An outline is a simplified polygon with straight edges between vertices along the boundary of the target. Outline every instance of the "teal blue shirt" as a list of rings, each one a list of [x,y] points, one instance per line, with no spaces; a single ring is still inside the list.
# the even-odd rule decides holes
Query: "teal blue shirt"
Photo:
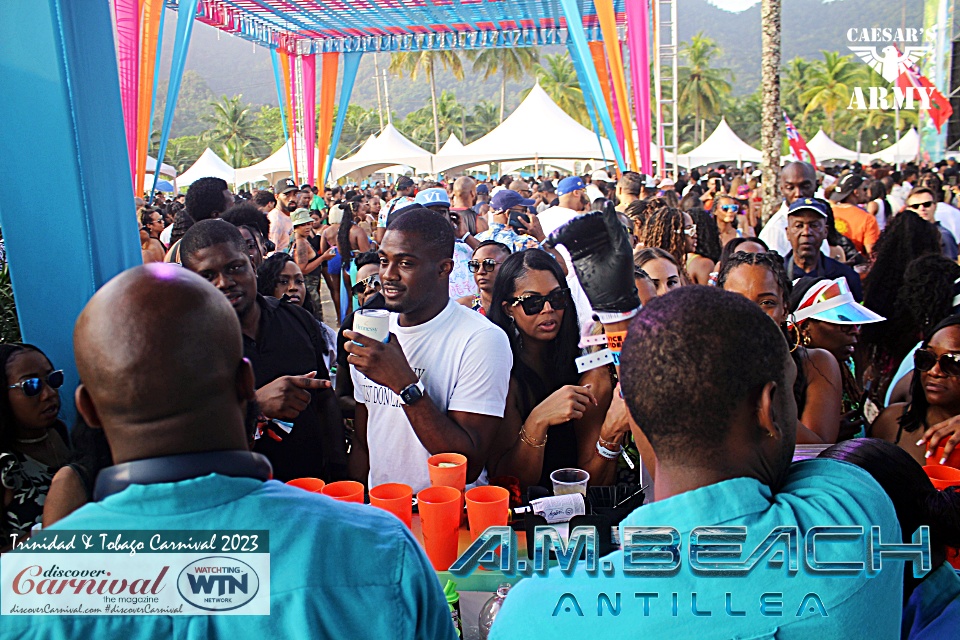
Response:
[[[399,520],[369,505],[349,504],[270,481],[212,475],[180,482],[133,486],[102,501],[86,505],[50,529],[269,529],[271,585],[269,616],[168,616],[110,617],[2,616],[0,638],[30,638],[203,639],[216,637],[228,639],[318,638],[452,640],[457,637],[437,576],[416,540]]]
[[[874,577],[823,577],[804,572],[803,534],[812,526],[862,525],[868,537],[872,524],[881,526],[883,543],[901,542],[900,530],[892,504],[876,482],[858,467],[832,460],[809,460],[792,465],[782,491],[773,496],[769,487],[751,478],[730,479],[638,508],[623,521],[622,526],[672,526],[681,534],[681,569],[671,577],[628,577],[623,574],[623,551],[605,557],[613,562],[615,575],[591,577],[579,569],[570,579],[553,569],[547,578],[526,578],[512,589],[496,619],[490,639],[547,638],[641,638],[678,640],[716,638],[825,640],[829,638],[896,638],[899,632],[902,601],[903,562],[884,559],[884,568]],[[798,526],[800,535],[799,571],[791,576],[784,567],[771,566],[766,555],[747,576],[696,575],[689,569],[688,536],[693,527],[710,526],[746,526],[747,534],[741,557],[746,557],[776,526]],[[852,543],[818,545],[817,560],[867,562],[865,537],[862,552]],[[780,594],[780,615],[761,615],[761,597],[766,593]],[[801,605],[808,593],[816,593],[822,602],[824,617],[811,601],[807,602],[815,611]],[[615,616],[599,594],[604,593],[615,608],[617,592],[621,595],[620,614]],[[673,614],[673,593],[677,594],[677,614]],[[695,616],[691,594],[697,596]],[[636,593],[659,595],[638,598]],[[564,593],[576,597],[576,605]],[[767,614],[778,609],[768,605]]]

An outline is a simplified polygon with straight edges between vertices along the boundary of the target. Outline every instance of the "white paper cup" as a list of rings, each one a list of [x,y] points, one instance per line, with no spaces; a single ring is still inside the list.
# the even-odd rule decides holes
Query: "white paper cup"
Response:
[[[388,342],[389,338],[389,311],[380,309],[373,309],[369,310],[358,310],[354,316],[353,325],[353,331],[384,343]]]

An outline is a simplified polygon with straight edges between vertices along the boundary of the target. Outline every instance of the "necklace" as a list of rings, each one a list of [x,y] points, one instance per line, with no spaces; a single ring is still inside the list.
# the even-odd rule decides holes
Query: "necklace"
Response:
[[[27,439],[17,439],[16,442],[20,444],[35,444],[47,440],[49,436],[49,432],[37,438]]]

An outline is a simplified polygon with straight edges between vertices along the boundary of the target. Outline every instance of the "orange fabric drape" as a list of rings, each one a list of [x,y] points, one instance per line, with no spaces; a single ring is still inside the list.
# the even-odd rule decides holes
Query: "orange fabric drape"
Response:
[[[294,108],[291,79],[291,65],[290,54],[281,48],[278,52],[281,64],[282,74],[285,89],[284,94],[286,102],[287,114],[288,137],[291,142],[292,167],[294,180],[297,180],[298,173],[298,162],[296,150],[295,133],[295,126],[296,120]]]
[[[629,150],[631,169],[637,172],[638,166],[636,148],[633,139],[632,125],[628,103],[624,68],[622,55],[616,25],[613,0],[594,0],[609,64],[620,115],[624,131],[625,143]]]
[[[335,152],[330,147],[333,123],[333,113],[336,94],[336,85],[339,67],[339,52],[321,53],[322,68],[321,75],[320,107],[318,133],[318,144],[319,151],[318,156],[319,164],[315,175],[319,176],[318,184],[323,185],[327,179],[324,173],[327,164],[326,159],[328,155]]]
[[[139,196],[144,191],[146,159],[151,130],[150,114],[158,39],[160,17],[163,9],[163,0],[144,0],[141,4],[141,15],[139,77],[137,113],[136,174],[135,194]],[[163,159],[158,157],[155,171],[158,172]]]
[[[610,78],[608,72],[603,43],[601,42],[588,42],[594,65],[607,107],[608,112],[612,118],[613,112]]]

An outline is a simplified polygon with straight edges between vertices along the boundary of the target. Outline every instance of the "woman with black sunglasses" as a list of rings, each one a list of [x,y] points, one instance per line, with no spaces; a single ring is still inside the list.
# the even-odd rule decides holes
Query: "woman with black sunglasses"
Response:
[[[11,532],[21,536],[28,534],[34,525],[41,523],[44,501],[54,474],[69,461],[71,456],[66,429],[58,417],[61,405],[58,389],[63,385],[63,372],[55,369],[48,359],[36,346],[24,344],[0,344],[0,478],[3,494],[3,511],[0,517],[0,550],[9,546]]]
[[[711,213],[715,220],[720,237],[721,246],[735,238],[754,237],[756,232],[750,227],[745,225],[745,220],[741,215],[742,206],[739,200],[730,195],[722,195],[716,198]],[[746,228],[739,228],[742,223]]]
[[[565,277],[556,260],[543,250],[529,249],[512,255],[502,263],[495,285],[488,317],[507,333],[513,354],[513,365],[504,418],[488,459],[487,468],[491,477],[508,476],[518,477],[523,488],[533,485],[552,488],[549,473],[562,468],[574,467],[588,471],[591,485],[611,485],[615,476],[621,440],[628,428],[626,421],[605,420],[613,395],[615,381],[612,366],[604,366],[579,374],[574,360],[580,356],[580,333],[577,318]]]
[[[469,270],[472,274],[478,290],[476,294],[462,297],[457,300],[459,304],[467,306],[483,315],[488,315],[492,300],[493,289],[501,266],[506,258],[512,254],[510,248],[506,245],[494,240],[484,240],[474,250],[471,260],[467,264]]]
[[[960,414],[960,315],[952,315],[940,322],[930,336],[914,354],[914,371],[911,386],[911,401],[907,403],[895,403],[886,408],[872,425],[870,435],[895,443],[910,454],[922,465],[926,462],[927,448],[924,436],[928,429],[938,427]]]

